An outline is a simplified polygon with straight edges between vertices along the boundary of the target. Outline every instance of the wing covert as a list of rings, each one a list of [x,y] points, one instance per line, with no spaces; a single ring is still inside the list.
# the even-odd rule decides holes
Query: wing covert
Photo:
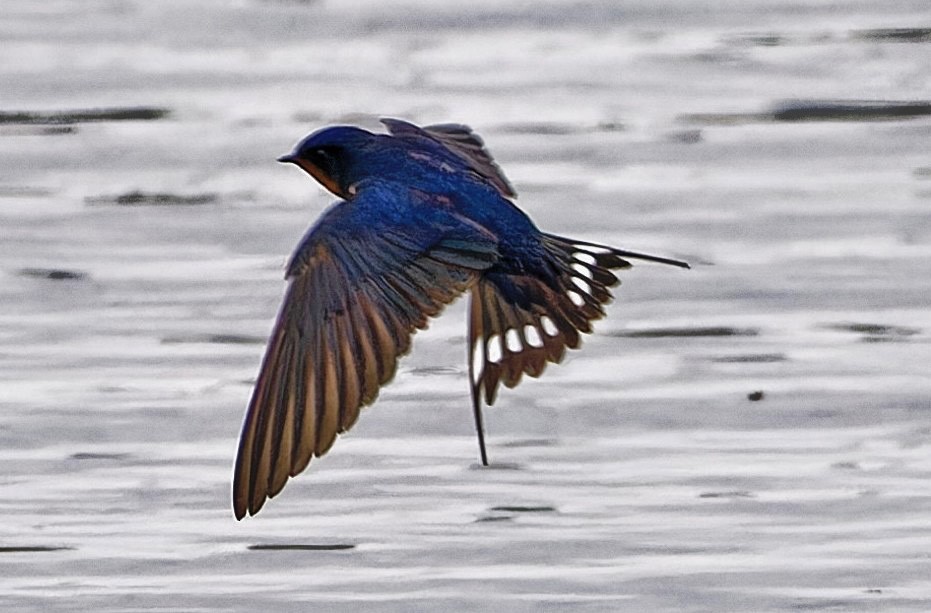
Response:
[[[467,125],[454,123],[436,124],[420,127],[402,120],[384,117],[381,121],[393,136],[411,139],[425,139],[441,145],[467,165],[467,167],[490,183],[503,197],[516,198],[516,192],[486,147],[482,138]]]

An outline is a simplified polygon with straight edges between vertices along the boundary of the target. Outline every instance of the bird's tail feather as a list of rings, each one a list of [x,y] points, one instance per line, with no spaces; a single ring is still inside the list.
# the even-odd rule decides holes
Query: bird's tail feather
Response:
[[[483,439],[481,403],[493,405],[500,383],[510,388],[516,386],[524,374],[539,378],[548,363],[560,363],[567,348],[576,349],[581,343],[580,333],[591,333],[592,322],[604,316],[604,305],[612,300],[611,288],[620,282],[613,271],[632,267],[627,258],[656,262],[688,268],[685,262],[623,250],[544,233],[543,241],[551,274],[549,278],[528,274],[485,273],[472,288],[470,298],[469,339],[469,366],[472,400],[483,463],[487,464]]]

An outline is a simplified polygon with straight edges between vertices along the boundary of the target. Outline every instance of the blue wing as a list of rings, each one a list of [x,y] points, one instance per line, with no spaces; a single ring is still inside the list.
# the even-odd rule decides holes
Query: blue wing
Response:
[[[437,197],[389,183],[375,182],[361,185],[355,199],[333,205],[307,233],[288,266],[288,286],[245,417],[234,473],[233,500],[236,517],[257,513],[267,499],[276,495],[290,478],[305,469],[312,457],[324,455],[339,434],[354,425],[361,407],[374,401],[380,388],[394,376],[398,359],[409,350],[412,334],[471,285],[498,258],[496,241],[487,231],[445,209]]]
[[[393,136],[407,140],[412,143],[427,147],[441,147],[469,169],[490,184],[504,197],[515,198],[516,192],[486,147],[483,140],[467,125],[450,123],[444,124],[437,124],[421,127],[402,120],[382,117],[381,121]]]

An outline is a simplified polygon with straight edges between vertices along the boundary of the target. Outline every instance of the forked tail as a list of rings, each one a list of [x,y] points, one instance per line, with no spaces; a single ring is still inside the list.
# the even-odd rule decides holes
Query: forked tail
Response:
[[[549,275],[544,276],[525,273],[487,271],[472,288],[470,296],[469,339],[469,372],[473,410],[482,463],[488,466],[481,404],[493,405],[500,382],[510,389],[516,386],[524,375],[539,377],[549,362],[560,363],[567,348],[574,349],[580,345],[580,333],[591,333],[592,322],[604,316],[604,305],[612,300],[610,288],[620,283],[613,271],[632,267],[628,259],[636,259],[689,268],[687,262],[623,250],[544,233],[542,240],[548,256]]]

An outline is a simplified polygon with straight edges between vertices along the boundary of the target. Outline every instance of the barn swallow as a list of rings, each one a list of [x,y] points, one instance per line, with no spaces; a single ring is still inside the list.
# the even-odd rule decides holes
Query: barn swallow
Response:
[[[243,422],[233,479],[233,506],[236,519],[259,512],[267,499],[278,495],[289,478],[303,471],[313,457],[327,453],[337,436],[355,424],[361,407],[371,404],[396,372],[398,359],[410,350],[412,335],[459,295],[469,292],[468,341],[468,373],[481,461],[487,465],[481,407],[494,403],[500,383],[513,388],[523,376],[540,377],[547,363],[560,363],[566,349],[580,346],[580,333],[590,333],[592,321],[602,318],[618,279],[613,270],[630,268],[629,258],[689,268],[686,262],[619,249],[542,232],[514,203],[516,192],[479,137],[466,125],[443,124],[421,127],[396,119],[384,119],[387,135],[348,126],[327,127],[308,136],[279,161],[299,166],[339,199],[309,228],[286,267],[287,288]]]

